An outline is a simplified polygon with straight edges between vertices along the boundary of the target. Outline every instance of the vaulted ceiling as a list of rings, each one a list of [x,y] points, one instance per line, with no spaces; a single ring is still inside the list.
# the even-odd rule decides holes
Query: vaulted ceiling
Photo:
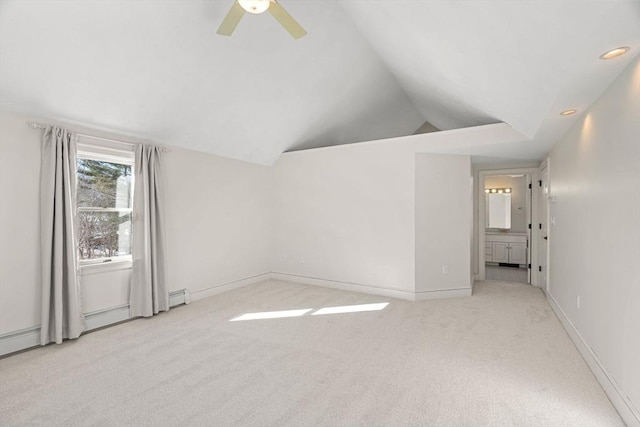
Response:
[[[268,14],[244,16],[232,37],[218,36],[216,30],[233,1],[128,1],[124,0],[42,1],[1,0],[0,5],[0,106],[4,109],[101,128],[192,149],[269,165],[284,151],[410,135],[426,121],[443,130],[505,121],[531,141],[513,156],[530,159],[540,158],[640,51],[640,1],[421,1],[415,0],[339,1],[283,0],[279,1],[303,26],[309,34],[296,41]],[[632,47],[628,55],[607,61],[598,59],[600,54],[619,45]],[[558,112],[573,107],[580,113],[562,118]]]

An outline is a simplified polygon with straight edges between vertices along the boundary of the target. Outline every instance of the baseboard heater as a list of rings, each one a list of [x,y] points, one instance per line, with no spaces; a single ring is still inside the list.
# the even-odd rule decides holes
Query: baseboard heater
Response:
[[[0,356],[3,356],[30,348],[39,346],[40,342],[40,326],[34,327],[6,334],[0,336]],[[85,314],[86,332],[88,332],[125,321],[130,320],[129,304],[118,306]],[[169,299],[170,307],[175,307],[181,305],[190,303],[190,294],[188,290],[184,289],[169,293]]]
[[[169,293],[170,307],[173,307],[184,304],[187,305],[190,303],[190,294],[187,289],[183,289]]]

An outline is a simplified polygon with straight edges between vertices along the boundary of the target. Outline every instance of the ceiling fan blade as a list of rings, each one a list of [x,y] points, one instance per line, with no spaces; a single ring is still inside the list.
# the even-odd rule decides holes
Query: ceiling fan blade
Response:
[[[272,15],[291,35],[294,39],[298,39],[302,37],[308,33],[300,26],[300,25],[278,2],[272,1],[268,9],[268,10]]]
[[[217,34],[221,35],[230,36],[233,32],[238,24],[240,20],[244,15],[245,11],[236,0],[227,14],[217,30]]]

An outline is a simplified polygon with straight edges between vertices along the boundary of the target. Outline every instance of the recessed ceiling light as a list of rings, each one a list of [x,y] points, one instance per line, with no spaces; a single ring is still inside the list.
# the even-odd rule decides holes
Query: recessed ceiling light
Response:
[[[566,116],[571,115],[577,112],[578,111],[574,109],[570,109],[561,112],[560,115]]]
[[[629,51],[631,49],[628,47],[619,47],[614,49],[613,49],[606,52],[599,57],[601,59],[605,60],[614,58],[622,55]]]

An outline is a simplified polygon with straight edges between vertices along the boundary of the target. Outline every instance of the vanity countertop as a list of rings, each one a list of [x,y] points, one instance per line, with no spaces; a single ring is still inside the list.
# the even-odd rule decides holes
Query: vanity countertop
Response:
[[[485,234],[490,235],[494,235],[513,236],[525,236],[528,234],[525,232],[507,232],[507,233],[496,231],[491,231],[487,230],[486,232],[485,230]]]

